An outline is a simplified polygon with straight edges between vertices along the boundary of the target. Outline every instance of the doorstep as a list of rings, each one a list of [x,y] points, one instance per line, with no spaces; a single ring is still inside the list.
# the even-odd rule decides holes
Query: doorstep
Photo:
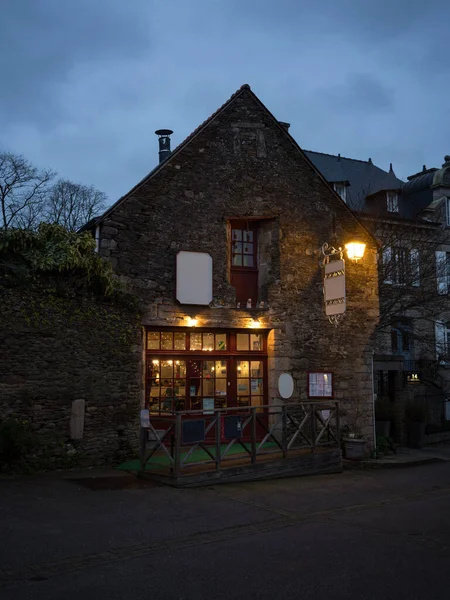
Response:
[[[396,454],[390,454],[378,459],[367,459],[359,461],[344,459],[343,466],[345,470],[354,469],[367,469],[405,467],[429,464],[450,461],[450,455],[447,445],[444,452],[440,452],[438,447],[432,447],[421,449],[402,448],[402,447],[397,448]]]

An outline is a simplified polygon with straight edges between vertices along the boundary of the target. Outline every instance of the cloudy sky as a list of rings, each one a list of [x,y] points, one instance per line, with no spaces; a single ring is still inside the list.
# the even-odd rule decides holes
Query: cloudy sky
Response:
[[[448,42],[450,3],[444,0],[229,0],[0,0],[0,149],[23,154],[38,166],[55,168],[61,177],[97,186],[114,202],[158,163],[156,128],[173,128],[173,145],[177,145],[240,86],[246,82],[279,120],[291,122],[291,133],[303,148],[363,159],[370,158],[383,169],[392,161],[397,175],[402,178],[426,166],[440,166],[450,149],[450,58]]]

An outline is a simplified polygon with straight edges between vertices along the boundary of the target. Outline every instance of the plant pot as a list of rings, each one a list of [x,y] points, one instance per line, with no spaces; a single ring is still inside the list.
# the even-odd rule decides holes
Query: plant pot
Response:
[[[376,436],[378,437],[382,437],[389,438],[390,436],[391,421],[389,420],[376,420]]]
[[[366,443],[364,439],[352,438],[343,438],[345,458],[351,460],[363,460],[366,456]]]
[[[425,438],[425,423],[421,422],[409,422],[409,428],[408,432],[409,436],[409,447],[414,448],[422,448],[424,444]]]

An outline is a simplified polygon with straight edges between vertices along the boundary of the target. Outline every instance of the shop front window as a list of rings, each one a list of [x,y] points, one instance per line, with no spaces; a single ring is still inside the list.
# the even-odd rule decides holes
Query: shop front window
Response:
[[[148,331],[146,338],[147,343],[146,362],[146,377],[147,383],[146,402],[151,414],[165,414],[183,410],[199,411],[205,414],[213,414],[214,410],[237,407],[258,407],[267,403],[265,377],[266,360],[265,353],[266,334],[261,332],[167,331]]]

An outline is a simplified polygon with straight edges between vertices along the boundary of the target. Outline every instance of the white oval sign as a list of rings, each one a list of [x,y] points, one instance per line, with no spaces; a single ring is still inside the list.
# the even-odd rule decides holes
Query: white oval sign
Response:
[[[290,398],[293,394],[294,390],[294,381],[291,375],[287,373],[284,373],[279,376],[278,387],[279,393],[282,398],[286,399]]]

